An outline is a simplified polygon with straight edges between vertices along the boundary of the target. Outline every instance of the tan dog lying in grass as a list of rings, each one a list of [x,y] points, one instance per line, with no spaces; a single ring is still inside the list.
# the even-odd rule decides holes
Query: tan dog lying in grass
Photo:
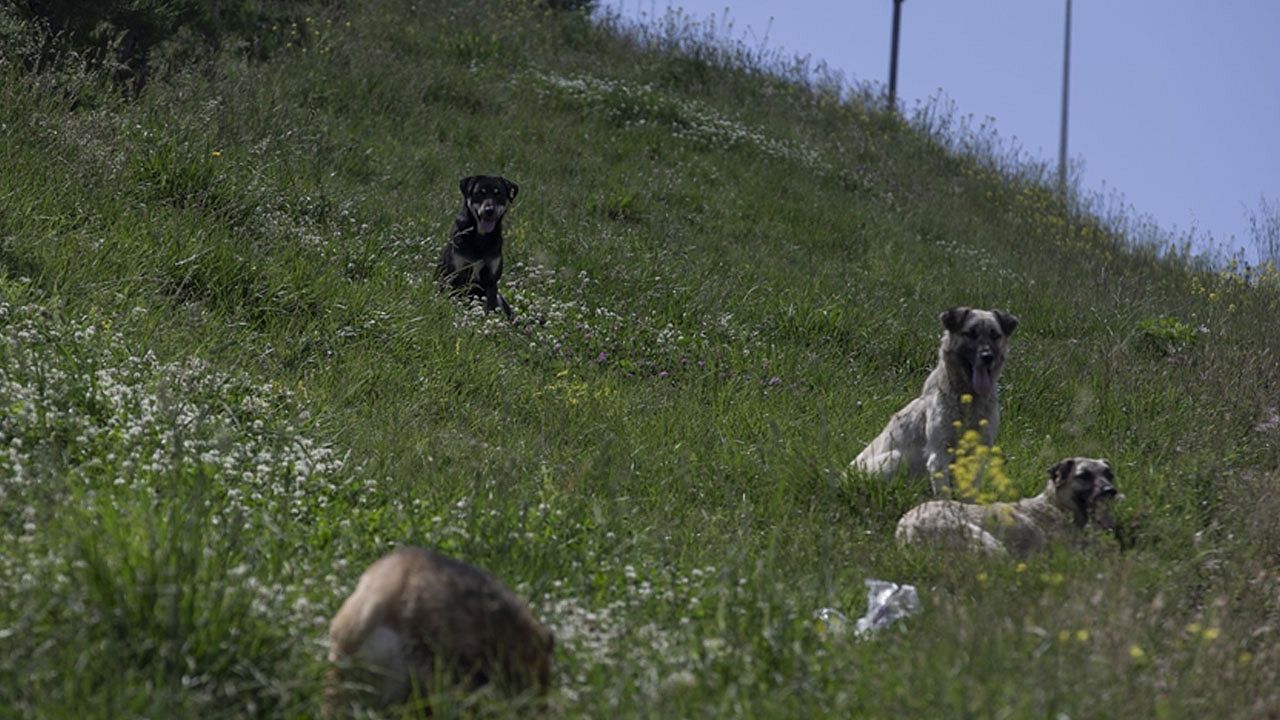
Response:
[[[554,636],[506,586],[485,571],[420,548],[404,547],[382,557],[363,573],[354,592],[344,603],[331,622],[329,661],[334,664],[326,694],[326,715],[335,717],[350,715],[345,685],[353,681],[369,683],[373,690],[364,697],[379,707],[408,701],[415,687],[422,696],[442,681],[468,690],[490,683],[514,695],[531,689],[542,695],[549,689]]]
[[[938,352],[939,362],[926,380],[920,395],[892,416],[885,428],[851,463],[850,470],[892,478],[904,465],[909,476],[929,476],[935,495],[950,487],[949,468],[951,458],[948,449],[956,444],[956,423],[967,423],[980,428],[985,446],[994,445],[1000,420],[997,382],[1008,352],[1008,339],[1018,325],[1018,319],[1005,311],[954,307],[940,314],[939,320],[945,329]],[[967,396],[970,402],[967,408],[961,399]]]
[[[1022,557],[1045,548],[1052,541],[1080,531],[1088,525],[1110,531],[1115,529],[1109,505],[1120,497],[1114,483],[1114,474],[1108,460],[1076,457],[1065,459],[1050,468],[1048,485],[1040,495],[1010,503],[970,504],[949,500],[928,501],[910,510],[899,521],[895,535],[900,543],[937,544],[985,550]]]

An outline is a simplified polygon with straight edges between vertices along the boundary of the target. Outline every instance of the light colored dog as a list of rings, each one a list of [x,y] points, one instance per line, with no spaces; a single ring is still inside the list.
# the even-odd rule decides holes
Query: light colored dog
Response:
[[[983,550],[1020,557],[1042,550],[1051,542],[1080,531],[1088,525],[1109,531],[1115,530],[1110,504],[1124,496],[1118,494],[1111,464],[1105,459],[1074,457],[1065,459],[1050,468],[1048,485],[1040,495],[1011,503],[969,504],[951,500],[938,500],[926,502],[911,509],[899,521],[895,535],[899,543],[936,544]]]
[[[339,717],[349,708],[346,688],[354,681],[371,685],[373,705],[384,706],[408,701],[415,686],[422,695],[442,680],[469,689],[492,683],[515,694],[531,689],[542,695],[549,689],[554,636],[505,585],[483,570],[420,548],[405,546],[374,562],[362,575],[356,587],[331,622],[329,660],[333,663],[325,700],[326,716]]]
[[[944,328],[938,353],[939,361],[924,383],[921,395],[892,416],[886,428],[851,462],[850,469],[891,478],[905,465],[909,477],[929,476],[935,495],[950,487],[949,466],[957,438],[956,422],[966,423],[980,430],[985,445],[994,445],[1000,419],[997,382],[1008,352],[1008,339],[1018,325],[1018,318],[1004,311],[955,307],[940,314],[939,319]],[[964,394],[973,397],[968,407],[961,401]]]

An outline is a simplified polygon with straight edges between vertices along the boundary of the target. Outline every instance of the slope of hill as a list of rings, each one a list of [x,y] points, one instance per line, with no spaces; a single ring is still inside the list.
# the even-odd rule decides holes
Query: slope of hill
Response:
[[[712,60],[695,46],[654,48],[580,18],[512,0],[468,4],[382,0],[354,7],[308,6],[265,44],[231,43],[190,56],[157,49],[146,89],[127,99],[72,62],[34,71],[16,56],[22,34],[6,15],[9,57],[0,66],[0,543],[0,715],[49,717],[306,717],[316,713],[326,621],[367,563],[398,543],[427,544],[491,569],[529,599],[560,637],[553,716],[1256,717],[1280,713],[1278,424],[1280,291],[1273,273],[1247,279],[1133,245],[974,146],[966,152],[851,99]],[[844,466],[918,388],[935,360],[939,311],[956,304],[1007,308],[1021,318],[1002,386],[1006,467],[1024,495],[1039,491],[1049,465],[1067,455],[1108,456],[1127,499],[1118,507],[1121,547],[1067,549],[1023,563],[899,550],[891,540],[896,518],[928,493],[923,485],[844,477]],[[502,172],[522,185],[508,229],[506,292],[519,317],[512,325],[436,295],[430,270],[456,207],[459,176]],[[917,584],[925,609],[900,628],[864,643],[815,631],[811,615],[822,606],[860,615],[866,577]],[[518,704],[437,697],[436,714],[521,715]]]

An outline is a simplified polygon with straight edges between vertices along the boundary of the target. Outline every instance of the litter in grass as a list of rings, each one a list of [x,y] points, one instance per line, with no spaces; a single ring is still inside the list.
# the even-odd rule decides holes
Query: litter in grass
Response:
[[[921,607],[916,589],[913,585],[901,585],[883,580],[867,579],[865,583],[868,590],[868,606],[865,615],[857,620],[855,631],[859,637],[866,637],[892,624],[902,618],[918,613]]]
[[[867,579],[867,612],[858,619],[852,630],[857,638],[866,638],[904,617],[918,613],[921,608],[916,588],[911,585],[903,585],[876,579]],[[848,636],[850,629],[850,620],[842,612],[830,607],[823,607],[813,613],[814,626],[820,636],[824,639]]]

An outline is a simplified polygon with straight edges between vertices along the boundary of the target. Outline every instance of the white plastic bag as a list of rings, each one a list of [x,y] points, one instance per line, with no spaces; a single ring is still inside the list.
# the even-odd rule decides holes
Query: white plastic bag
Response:
[[[867,579],[865,583],[868,589],[867,612],[856,621],[855,632],[859,637],[867,637],[900,619],[919,612],[921,607],[916,589],[913,585],[901,585],[883,580]]]

